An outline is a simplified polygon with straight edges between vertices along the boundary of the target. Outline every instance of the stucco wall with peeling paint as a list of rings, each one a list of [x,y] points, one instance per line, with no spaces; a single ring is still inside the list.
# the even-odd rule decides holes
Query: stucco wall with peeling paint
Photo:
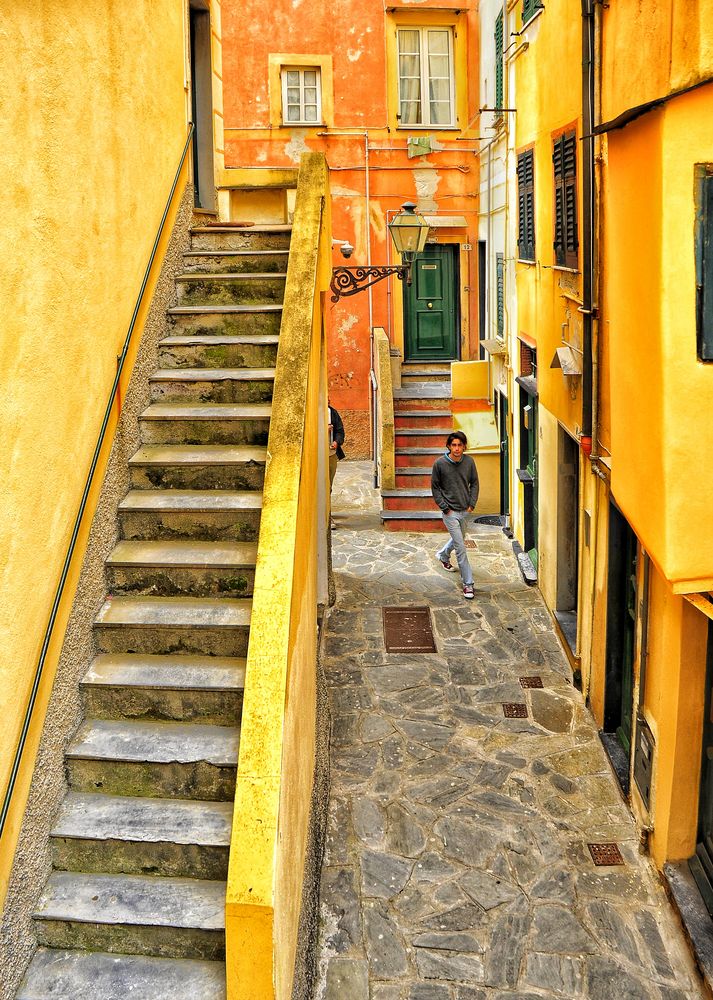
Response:
[[[224,0],[222,11],[226,166],[243,168],[294,166],[303,150],[324,150],[329,164],[334,239],[350,241],[355,249],[349,264],[396,264],[386,225],[407,199],[428,215],[462,217],[466,224],[458,229],[433,229],[432,239],[477,247],[478,175],[475,138],[479,135],[477,51],[479,46],[475,0],[465,0],[457,14],[430,1],[412,2],[394,1],[386,12],[381,0],[337,0],[326,7],[320,0],[275,0],[266,26],[262,0]],[[383,325],[395,347],[403,347],[402,285],[393,278],[328,307],[328,382],[331,401],[345,421],[348,457],[366,457],[372,452],[369,410],[371,356],[370,329]],[[456,127],[449,129],[401,128],[399,119],[396,59],[396,26],[443,26],[453,27]],[[279,79],[279,65],[320,66],[322,87],[322,123],[315,127],[283,127]],[[475,252],[462,255],[456,300],[460,302],[459,356],[465,360],[477,356],[477,262]],[[407,139],[413,135],[431,135],[432,152],[412,159],[407,158]],[[346,263],[335,246],[334,266]]]

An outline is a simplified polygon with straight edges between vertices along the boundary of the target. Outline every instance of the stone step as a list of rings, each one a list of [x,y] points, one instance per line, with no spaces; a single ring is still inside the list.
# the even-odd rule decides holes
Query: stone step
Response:
[[[432,447],[437,441],[441,446],[441,452],[445,453],[445,440],[452,431],[452,426],[425,426],[395,429],[395,448]]]
[[[194,799],[210,801],[231,801],[234,793],[239,737],[239,728],[188,723],[127,721],[90,719],[83,723],[65,754],[69,786],[76,792],[101,792],[108,795]]]
[[[50,835],[53,867],[57,870],[93,873],[155,875],[215,880],[227,878],[233,804],[229,802],[209,802],[173,799],[114,796],[105,794],[68,792]]]
[[[149,379],[152,402],[173,401],[216,403],[263,403],[271,401],[274,384],[275,368],[225,368],[217,369],[195,368],[166,368],[156,370]]]
[[[130,654],[99,654],[92,662],[81,683],[86,718],[178,721],[217,725],[234,725],[241,713],[245,675],[245,659],[233,657],[167,656]]]
[[[206,274],[184,273],[175,277],[178,305],[214,305],[281,303],[284,297],[286,273],[217,273]]]
[[[127,539],[147,539],[189,537],[205,539],[255,541],[258,537],[262,506],[262,494],[255,491],[208,490],[204,491],[172,489],[131,490],[119,505],[119,517],[121,536]]]
[[[213,335],[218,334],[226,336],[266,334],[278,335],[280,329],[283,304],[265,303],[258,305],[200,306],[176,306],[166,311],[172,332],[178,335]]]
[[[142,441],[146,444],[166,443],[187,444],[198,444],[267,445],[271,408],[270,403],[254,404],[225,404],[154,403],[142,412],[140,419]]]
[[[132,487],[145,488],[196,490],[222,489],[237,490],[261,490],[263,486],[267,449],[259,446],[205,445],[182,445],[166,444],[142,446],[129,461],[130,479]]]
[[[452,414],[450,410],[432,408],[430,409],[413,409],[395,410],[394,415],[395,426],[397,433],[401,428],[414,427],[448,427],[449,432],[452,428]]]
[[[35,916],[39,944],[59,948],[70,948],[176,958],[195,958],[212,961],[224,959],[224,916],[225,882],[216,881],[124,875],[54,872],[44,887]]]
[[[113,594],[153,594],[164,597],[179,594],[190,594],[196,596],[221,596],[242,597],[253,594],[257,545],[253,542],[236,542],[181,540],[123,540],[118,542],[106,561],[108,587]]]
[[[432,466],[402,467],[395,469],[396,487],[408,489],[430,489]]]
[[[191,654],[221,656],[245,656],[249,631],[251,604],[249,599],[171,597],[167,598],[153,597],[110,597],[105,601],[93,625],[98,652],[119,653],[130,652],[156,654]]]
[[[211,334],[202,336],[173,336],[165,338],[159,343],[159,365],[164,368],[275,368],[279,338],[276,334],[245,334],[237,336],[224,336],[220,334]]]
[[[440,513],[435,510],[431,511],[423,510],[384,510],[381,511],[381,519],[387,531],[432,532],[446,532]]]
[[[207,273],[285,273],[287,269],[289,249],[275,250],[222,250],[192,250],[183,254],[186,271]]]
[[[35,953],[16,1000],[124,1000],[131,997],[141,1000],[177,1000],[184,997],[193,1000],[226,1000],[224,963],[182,959],[164,959],[141,956],[51,949],[40,947]]]
[[[428,511],[432,512],[436,509],[430,488],[424,487],[422,488],[408,488],[392,490],[382,490],[381,494],[384,505],[385,511]]]
[[[393,389],[393,395],[394,401],[406,401],[411,403],[408,408],[413,409],[412,401],[417,400],[424,405],[427,400],[443,409],[448,409],[451,398],[451,384],[450,379],[446,381],[410,381],[399,389]]]
[[[234,250],[247,250],[251,252],[258,250],[284,250],[289,248],[292,225],[263,225],[242,227],[232,226],[204,226],[194,227],[191,232],[191,251],[210,250],[217,251]]]
[[[450,382],[451,375],[450,364],[446,367],[442,368],[410,368],[402,365],[401,373],[402,386],[405,382],[409,385],[415,382],[441,382],[445,381]]]
[[[444,446],[438,446],[436,447],[399,447],[395,448],[395,465],[397,468],[406,467],[414,467],[419,468],[425,465],[429,467],[429,471],[436,459],[444,453]]]

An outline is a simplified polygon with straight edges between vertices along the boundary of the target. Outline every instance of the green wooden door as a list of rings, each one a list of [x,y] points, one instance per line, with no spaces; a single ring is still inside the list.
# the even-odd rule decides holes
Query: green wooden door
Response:
[[[497,397],[499,401],[498,414],[500,449],[500,513],[507,516],[510,512],[509,454],[508,421],[508,399],[503,393],[498,393]]]
[[[413,265],[411,285],[404,285],[404,328],[405,349],[404,356],[406,361],[457,360],[457,311],[455,246],[427,244],[423,252],[416,257]]]
[[[532,545],[527,551],[536,570],[538,567],[538,466],[537,443],[537,400],[533,397],[530,402],[531,412],[528,429],[528,449],[529,457],[526,468],[528,472],[532,477],[531,498],[532,510],[531,514],[532,522]]]
[[[700,790],[697,844],[695,854],[689,861],[689,866],[709,911],[713,916],[713,623],[710,622],[708,632],[707,674],[706,679]]]

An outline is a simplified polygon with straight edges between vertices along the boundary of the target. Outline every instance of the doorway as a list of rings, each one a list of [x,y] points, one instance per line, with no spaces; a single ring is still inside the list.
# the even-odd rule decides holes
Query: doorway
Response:
[[[524,548],[536,571],[538,567],[538,477],[537,432],[538,417],[537,410],[537,396],[530,394],[521,384],[520,393],[520,467],[517,471],[518,477],[523,485],[523,508]]]
[[[478,358],[481,360],[487,360],[486,353],[482,345],[482,342],[486,336],[487,273],[487,246],[485,241],[478,241],[478,318],[479,324],[478,335],[479,351]]]
[[[629,768],[633,714],[634,656],[636,629],[637,583],[637,538],[628,523],[614,503],[610,500],[609,518],[606,642],[604,728],[603,741],[623,789],[628,793],[629,781]]]
[[[195,207],[211,211],[215,210],[215,188],[214,165],[211,41],[210,15],[207,0],[190,0],[190,45],[192,118],[195,126],[193,136],[193,170]]]
[[[555,616],[566,641],[572,653],[576,654],[578,593],[579,487],[579,450],[576,442],[560,425],[558,433],[558,479],[557,502],[557,564]]]
[[[709,622],[708,631],[706,676],[701,775],[697,841],[696,852],[689,860],[689,867],[709,912],[713,917],[713,622]]]
[[[411,285],[404,285],[404,360],[413,362],[457,360],[458,339],[457,290],[458,286],[457,245],[427,244],[423,252],[416,256],[413,264]]]
[[[509,408],[507,396],[502,392],[497,392],[496,414],[498,425],[500,452],[499,456],[500,462],[500,515],[509,516],[510,510],[509,448],[508,423]]]

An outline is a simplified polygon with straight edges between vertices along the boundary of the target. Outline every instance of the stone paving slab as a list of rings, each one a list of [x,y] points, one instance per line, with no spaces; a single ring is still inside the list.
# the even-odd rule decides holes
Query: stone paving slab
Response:
[[[436,559],[437,536],[387,533],[381,529],[370,464],[342,462],[334,486],[333,562],[338,599],[328,618],[325,667],[332,721],[329,818],[321,888],[320,972],[316,1000],[690,1000],[706,996],[677,921],[650,861],[639,853],[635,827],[599,741],[594,720],[583,703],[539,592],[523,583],[510,544],[498,528],[472,528],[476,600],[463,600],[458,575],[442,572]],[[383,606],[430,606],[438,653],[387,654],[384,647],[381,610]],[[586,843],[616,840],[626,863],[621,867],[594,867]],[[528,718],[504,718],[502,702],[525,704]],[[543,688],[523,689],[519,677],[541,676]]]

